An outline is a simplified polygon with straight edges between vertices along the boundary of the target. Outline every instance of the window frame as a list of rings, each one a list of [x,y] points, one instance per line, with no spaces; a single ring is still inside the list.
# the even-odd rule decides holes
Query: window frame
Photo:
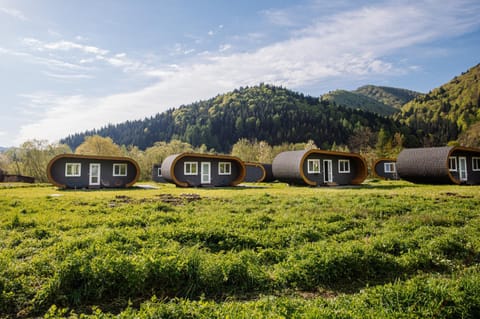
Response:
[[[384,172],[387,173],[396,173],[396,163],[390,162],[386,162],[388,163],[384,163]],[[391,169],[392,168],[394,169]]]
[[[218,174],[221,175],[231,175],[231,162],[219,162],[218,167]],[[223,167],[223,172],[222,170]]]
[[[350,160],[348,159],[339,159],[338,162],[338,172],[341,173],[345,174],[346,173],[350,173]],[[342,162],[344,165],[343,170],[342,167]]]
[[[198,175],[198,162],[189,161],[185,161],[187,162],[184,162],[184,175],[189,176],[194,176]],[[187,172],[187,167],[189,168]]]
[[[449,171],[453,172],[457,172],[458,170],[458,161],[456,156],[450,156],[448,160],[448,165]],[[454,167],[452,167],[452,162],[453,164],[454,162]],[[452,161],[453,159],[453,162]]]
[[[307,170],[308,174],[320,174],[321,172],[320,159],[308,159],[307,162]],[[317,170],[312,169],[315,168],[315,164],[317,169]]]
[[[161,167],[158,167],[157,170],[157,177],[162,177],[162,174]]]
[[[480,171],[480,157],[472,157],[472,171]]]
[[[76,163],[68,162],[66,163],[65,164],[65,177],[80,177],[81,175],[81,163],[75,162]],[[69,169],[68,168],[70,167],[78,167],[78,172],[75,173],[77,174],[68,174]]]
[[[128,174],[128,167],[127,163],[114,163],[113,165],[113,169],[112,176],[116,177],[127,176]],[[123,169],[121,168],[124,168],[124,172],[122,172]],[[117,169],[118,167],[118,171],[117,173]]]

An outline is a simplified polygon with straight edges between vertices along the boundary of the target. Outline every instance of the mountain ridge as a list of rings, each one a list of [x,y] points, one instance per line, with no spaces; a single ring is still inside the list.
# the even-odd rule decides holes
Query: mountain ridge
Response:
[[[120,145],[134,145],[144,150],[158,141],[167,141],[178,139],[196,146],[204,145],[219,152],[228,152],[239,139],[263,140],[272,145],[303,142],[312,140],[322,148],[327,149],[336,145],[348,145],[352,151],[359,148],[352,140],[358,140],[359,135],[370,147],[375,148],[375,139],[390,140],[396,135],[401,136],[403,147],[430,146],[439,146],[460,141],[470,145],[475,144],[479,129],[476,123],[480,122],[480,63],[450,81],[426,94],[404,89],[367,85],[361,87],[354,91],[338,91],[345,96],[360,97],[365,101],[385,106],[390,110],[395,109],[394,113],[387,115],[361,109],[361,105],[342,105],[325,97],[312,97],[281,87],[266,84],[236,89],[209,99],[171,109],[142,120],[130,121],[68,136],[60,141],[74,149],[84,141],[85,136],[98,135],[112,138],[114,142]],[[405,100],[409,101],[398,109],[398,104]],[[390,107],[381,100],[390,103]]]

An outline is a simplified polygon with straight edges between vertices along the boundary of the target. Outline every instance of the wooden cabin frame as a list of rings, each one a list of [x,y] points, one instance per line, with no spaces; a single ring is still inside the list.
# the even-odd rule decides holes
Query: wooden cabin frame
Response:
[[[397,159],[397,170],[400,178],[414,183],[433,184],[465,184],[476,185],[480,184],[480,149],[457,146],[448,146],[444,147],[418,148],[405,149],[400,153]]]
[[[362,183],[368,175],[368,168],[365,160],[360,154],[311,149],[313,150],[287,151],[279,154],[273,159],[272,168],[274,177],[280,181],[286,182],[290,184],[317,186],[352,185],[357,185]]]
[[[180,187],[218,187],[235,186],[242,182],[246,174],[245,163],[238,158],[233,156],[195,153],[185,152],[185,153],[170,155],[161,163],[163,177],[166,181],[171,182]]]
[[[137,163],[132,159],[125,157],[95,156],[90,155],[68,154],[62,154],[53,158],[49,163],[47,167],[47,176],[50,182],[56,186],[62,188],[84,189],[101,188],[120,188],[129,187],[136,183],[140,175],[140,169]]]

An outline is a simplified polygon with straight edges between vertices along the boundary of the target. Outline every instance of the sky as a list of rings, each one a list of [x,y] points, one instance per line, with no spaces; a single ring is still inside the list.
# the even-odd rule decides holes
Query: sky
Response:
[[[54,143],[71,134],[130,120],[143,119],[172,108],[211,98],[238,88],[265,83],[282,86],[307,95],[318,96],[337,89],[353,90],[367,84],[397,87],[426,92],[447,82],[480,62],[480,0],[395,0],[391,1],[315,0],[83,0],[0,0],[0,147],[19,146],[26,141],[36,139]]]

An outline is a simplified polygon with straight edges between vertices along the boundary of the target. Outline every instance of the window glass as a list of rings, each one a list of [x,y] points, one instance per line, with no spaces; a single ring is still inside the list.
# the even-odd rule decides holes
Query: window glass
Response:
[[[457,158],[455,157],[449,157],[449,170],[452,171],[457,171]]]
[[[350,160],[339,160],[339,173],[349,173],[350,171]]]
[[[126,176],[127,174],[127,164],[125,163],[118,163],[113,165],[113,176]]]
[[[231,163],[229,162],[220,162],[219,165],[219,175],[230,175],[231,173]]]
[[[81,164],[79,163],[66,163],[65,176],[69,177],[80,176],[81,176]]]
[[[384,169],[385,173],[395,173],[396,171],[396,167],[395,163],[385,163],[384,165]]]
[[[473,157],[472,160],[472,170],[475,171],[480,171],[480,157]]]
[[[197,175],[198,173],[198,166],[197,162],[185,162],[184,165],[184,174],[187,175]]]
[[[320,160],[318,159],[311,159],[307,161],[308,169],[308,173],[320,173]]]

